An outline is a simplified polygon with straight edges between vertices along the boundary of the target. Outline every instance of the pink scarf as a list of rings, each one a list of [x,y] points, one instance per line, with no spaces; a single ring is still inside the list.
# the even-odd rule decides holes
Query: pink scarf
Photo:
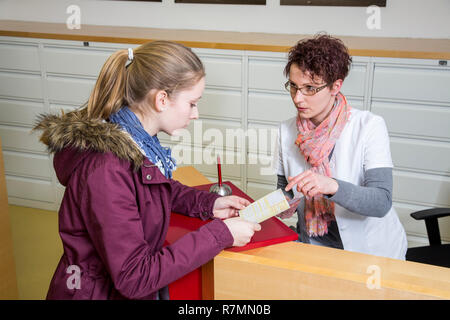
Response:
[[[331,171],[329,165],[329,155],[346,124],[349,118],[351,109],[347,102],[345,96],[340,93],[336,96],[336,100],[330,113],[326,119],[316,127],[311,120],[297,117],[297,125],[299,133],[295,142],[298,146],[305,159],[311,166],[312,171],[326,176],[331,177]],[[304,213],[306,225],[306,230],[309,236],[322,236],[328,232],[328,226],[331,221],[335,220],[334,211],[334,203],[326,199],[321,195],[317,195],[312,198],[306,196]]]

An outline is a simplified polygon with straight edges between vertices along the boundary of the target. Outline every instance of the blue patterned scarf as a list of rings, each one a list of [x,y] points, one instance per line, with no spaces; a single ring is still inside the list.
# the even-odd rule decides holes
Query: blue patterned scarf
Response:
[[[124,130],[129,133],[138,146],[142,149],[149,160],[156,165],[157,165],[162,174],[168,178],[172,178],[172,171],[176,169],[176,164],[175,159],[172,158],[171,153],[171,149],[167,147],[163,147],[156,135],[152,136],[145,130],[136,115],[126,106],[124,106],[116,113],[110,116],[110,122],[119,124],[122,128]]]

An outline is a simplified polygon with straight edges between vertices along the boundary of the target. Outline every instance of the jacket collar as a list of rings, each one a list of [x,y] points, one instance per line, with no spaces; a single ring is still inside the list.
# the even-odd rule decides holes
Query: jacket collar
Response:
[[[144,156],[129,134],[121,130],[117,124],[113,124],[100,119],[88,119],[86,109],[82,109],[59,115],[46,114],[38,116],[37,123],[32,130],[42,130],[40,141],[46,145],[50,153],[55,153],[65,148],[70,147],[79,151],[92,151],[104,153],[111,152],[121,159],[130,161],[134,163],[135,167],[139,167],[143,164]]]
[[[33,130],[42,130],[40,141],[46,145],[49,152],[55,154],[54,161],[54,166],[57,177],[61,184],[66,185],[72,173],[84,159],[92,152],[106,153],[110,152],[121,159],[131,162],[136,171],[140,168],[146,158],[127,132],[122,131],[118,125],[107,122],[101,119],[88,119],[85,109],[82,109],[59,115],[45,114],[38,117],[37,122]]]

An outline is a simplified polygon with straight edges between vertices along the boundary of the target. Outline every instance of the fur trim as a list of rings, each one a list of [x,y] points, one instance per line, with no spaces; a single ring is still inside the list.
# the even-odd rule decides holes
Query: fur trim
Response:
[[[119,125],[106,122],[100,119],[88,119],[85,109],[81,109],[67,113],[62,112],[61,116],[50,114],[43,114],[38,116],[34,130],[42,130],[43,132],[39,140],[46,145],[49,153],[55,153],[69,146],[79,149],[80,151],[91,150],[102,153],[111,152],[121,159],[133,162],[136,169],[143,164],[144,157],[136,143],[124,132],[120,129]]]

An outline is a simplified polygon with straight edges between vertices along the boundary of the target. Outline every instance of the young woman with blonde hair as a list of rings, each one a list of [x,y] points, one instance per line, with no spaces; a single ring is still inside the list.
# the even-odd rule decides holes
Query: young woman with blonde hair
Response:
[[[54,166],[59,182],[66,187],[59,213],[59,229],[64,251],[51,282],[47,299],[169,299],[167,285],[212,259],[225,247],[246,245],[260,226],[241,220],[237,215],[238,210],[249,204],[248,200],[235,196],[223,197],[188,187],[170,178],[176,166],[169,149],[161,146],[157,137],[158,132],[173,134],[176,130],[187,126],[190,120],[198,118],[197,104],[205,87],[205,70],[199,58],[186,46],[166,41],[155,41],[132,49],[116,51],[104,64],[86,107],[60,116],[46,115],[41,117],[35,129],[44,131],[40,139],[54,155]],[[211,222],[186,235],[170,246],[163,247],[172,211],[203,219],[214,218]],[[79,277],[74,283],[73,275]]]

